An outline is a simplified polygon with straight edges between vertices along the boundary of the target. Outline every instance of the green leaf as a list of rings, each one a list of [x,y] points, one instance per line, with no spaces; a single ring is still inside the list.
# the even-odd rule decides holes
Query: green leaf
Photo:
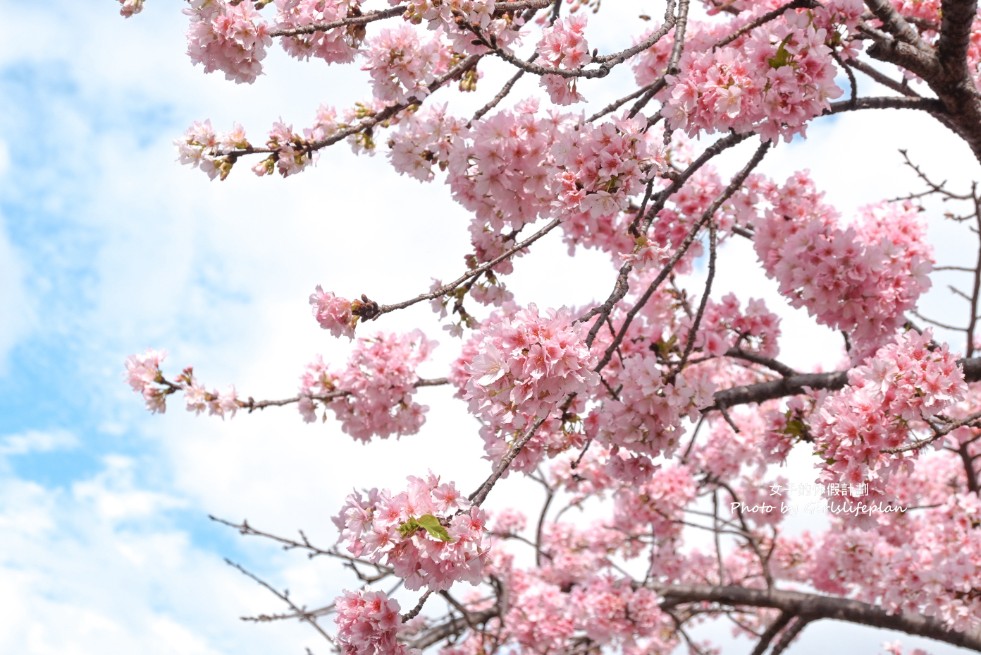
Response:
[[[424,514],[416,520],[417,524],[421,527],[426,530],[429,535],[442,541],[447,542],[452,542],[453,540],[444,526],[440,522],[438,518],[431,514]]]
[[[420,525],[414,517],[410,517],[407,521],[401,524],[398,528],[401,536],[404,538],[409,536],[422,527]]]
[[[776,69],[791,64],[791,56],[786,47],[792,35],[789,35],[783,39],[779,45],[775,56],[768,59],[767,62],[770,67]]]
[[[801,419],[793,418],[794,419],[789,419],[784,430],[784,433],[797,439],[801,439],[807,432],[807,427]]]
[[[678,340],[676,335],[672,335],[667,341],[660,339],[655,344],[657,347],[660,355],[665,358],[669,355],[677,343]]]

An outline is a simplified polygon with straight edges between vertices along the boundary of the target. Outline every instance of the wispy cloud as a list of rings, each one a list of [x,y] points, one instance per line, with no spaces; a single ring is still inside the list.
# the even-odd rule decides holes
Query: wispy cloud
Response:
[[[64,450],[78,447],[79,441],[76,435],[65,430],[57,430],[49,432],[30,430],[26,432],[0,437],[0,457],[23,455],[30,453],[45,453],[57,450]]]

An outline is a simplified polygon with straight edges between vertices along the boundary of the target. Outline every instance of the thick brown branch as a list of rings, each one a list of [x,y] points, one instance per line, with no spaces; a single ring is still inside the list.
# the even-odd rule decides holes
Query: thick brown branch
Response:
[[[877,18],[882,22],[885,29],[891,34],[901,41],[920,47],[922,43],[916,30],[903,18],[895,7],[887,0],[866,0],[865,3]]]
[[[875,109],[912,109],[924,111],[932,114],[941,115],[945,114],[945,108],[942,102],[936,99],[928,98],[885,96],[857,98],[854,102],[850,100],[835,103],[831,103],[830,113],[840,113],[845,111]]]
[[[727,389],[716,392],[714,405],[703,411],[716,410],[749,403],[760,403],[768,400],[805,393],[805,389],[817,389],[836,390],[844,387],[847,381],[847,371],[839,371],[838,372],[801,374],[785,377],[775,380]]]
[[[981,485],[979,485],[978,474],[973,461],[978,457],[970,453],[968,444],[964,443],[959,446],[957,452],[963,463],[967,480],[967,488],[974,493],[981,493]]]
[[[703,411],[717,410],[743,404],[758,403],[778,398],[802,394],[808,389],[819,390],[835,390],[843,388],[847,381],[847,370],[825,373],[797,374],[766,382],[736,387],[719,391],[715,395],[715,403]],[[981,357],[958,360],[959,364],[964,367],[965,379],[969,382],[981,381]]]
[[[930,638],[957,646],[981,651],[981,633],[975,631],[967,633],[954,631],[935,619],[917,614],[907,613],[891,614],[881,607],[855,600],[809,593],[771,589],[752,589],[736,586],[717,587],[700,585],[677,585],[658,590],[664,598],[663,606],[668,608],[685,603],[711,602],[734,607],[742,606],[774,608],[807,620],[828,619],[839,620],[872,627],[900,631],[908,634]]]
[[[807,625],[808,621],[798,617],[782,632],[779,638],[774,644],[772,649],[770,655],[781,655],[791,643]]]
[[[943,19],[940,38],[936,49],[923,43],[912,26],[885,0],[865,0],[868,6],[883,23],[884,32],[868,27],[861,29],[873,42],[867,53],[873,58],[902,67],[923,79],[943,104],[946,116],[942,122],[953,129],[968,145],[977,159],[981,163],[981,98],[970,71],[966,56],[968,38],[977,8],[977,0],[946,0],[942,3]]]
[[[967,345],[966,354],[967,358],[973,355],[975,348],[975,338],[979,309],[979,300],[981,300],[981,248],[979,248],[978,258],[973,271],[973,282],[969,312],[968,325],[966,329]],[[972,190],[974,210],[974,217],[977,228],[976,233],[981,240],[981,199],[977,194],[976,186],[972,186]]]
[[[784,630],[794,617],[790,614],[786,612],[782,612],[778,618],[768,627],[759,640],[751,655],[763,655],[769,647],[771,642],[777,634]]]
[[[968,78],[970,74],[967,62],[967,55],[972,27],[977,11],[977,0],[943,0],[941,4],[942,23],[939,38],[937,44],[937,52],[940,64],[950,77],[954,79],[961,79]]]
[[[823,619],[839,620],[868,627],[899,631],[908,634],[932,639],[960,647],[981,651],[981,631],[957,632],[933,618],[911,613],[890,614],[884,608],[860,601],[839,597],[777,589],[753,589],[740,586],[674,585],[654,588],[663,598],[661,608],[669,612],[683,605],[708,602],[732,608],[743,607],[772,608],[782,611],[777,627],[781,628],[765,636],[771,639],[780,633],[773,652],[782,652],[788,644],[808,623]],[[468,621],[462,617],[453,617],[430,628],[410,643],[412,647],[422,649],[459,634],[468,628]],[[501,615],[498,607],[469,613],[469,624],[482,624]],[[784,622],[784,617],[794,617],[792,621]]]

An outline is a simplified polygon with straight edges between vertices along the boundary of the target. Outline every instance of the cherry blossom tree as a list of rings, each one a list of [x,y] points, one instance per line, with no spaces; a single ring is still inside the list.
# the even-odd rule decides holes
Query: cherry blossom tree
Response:
[[[895,110],[924,113],[944,125],[981,163],[981,29],[976,2],[961,0],[705,0],[636,4],[651,15],[621,26],[619,47],[605,52],[589,43],[600,0],[188,0],[188,55],[195,64],[240,84],[254,82],[275,43],[296,58],[366,71],[370,96],[352,107],[323,106],[302,130],[280,122],[256,140],[238,125],[217,132],[208,120],[193,124],[177,143],[182,161],[221,181],[246,164],[258,176],[299,174],[330,146],[345,143],[356,153],[380,153],[398,174],[445,187],[470,217],[470,247],[455,278],[388,305],[371,299],[385,290],[326,289],[311,282],[311,313],[329,337],[351,341],[347,363],[311,357],[293,397],[263,401],[203,385],[190,367],[169,373],[160,350],[132,356],[126,362],[128,381],[155,413],[181,395],[188,410],[223,417],[294,404],[304,421],[337,420],[345,433],[360,441],[412,435],[424,428],[427,409],[414,398],[420,386],[440,386],[469,409],[488,460],[488,478],[472,491],[430,470],[350,495],[337,510],[334,546],[267,533],[245,522],[228,525],[293,549],[339,559],[353,575],[346,591],[320,605],[300,605],[271,587],[289,609],[282,617],[307,621],[336,652],[360,655],[433,651],[448,655],[508,653],[719,652],[689,633],[699,623],[726,620],[761,653],[782,653],[808,625],[828,618],[981,650],[981,336],[978,331],[981,266],[938,262],[924,235],[928,220],[957,220],[970,240],[981,236],[981,192],[949,187],[906,158],[922,187],[843,216],[805,169],[775,179],[758,171],[767,155],[804,138],[810,124],[844,112]],[[843,335],[839,370],[797,370],[782,361],[779,312],[759,299],[713,292],[719,253],[738,241],[751,242],[757,265],[778,285],[784,302]],[[609,257],[609,294],[583,306],[552,308],[514,302],[513,260],[531,256],[545,235],[565,240],[570,257],[590,248]],[[802,532],[783,529],[794,487],[778,469],[794,448],[812,452],[828,528]],[[923,314],[917,303],[942,268],[964,275],[955,290],[965,307],[942,317]],[[544,490],[540,507],[491,510],[497,482],[506,476],[526,476]],[[432,304],[434,323],[405,334],[381,332],[387,315],[418,303]],[[442,324],[442,346],[458,354],[442,378],[418,375]],[[463,94],[480,98],[478,111],[454,110]],[[140,13],[144,0],[120,0],[125,17]],[[698,274],[705,278],[698,293],[688,293],[680,282]],[[946,202],[947,218],[923,210],[933,200]],[[503,69],[508,81],[487,88],[486,78]]]

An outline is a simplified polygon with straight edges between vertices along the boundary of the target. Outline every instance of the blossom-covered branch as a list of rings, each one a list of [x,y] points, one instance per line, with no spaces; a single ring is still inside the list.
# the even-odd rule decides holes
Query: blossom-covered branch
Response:
[[[295,404],[307,422],[333,415],[345,433],[362,442],[421,432],[428,409],[417,400],[419,387],[440,386],[467,408],[488,467],[469,496],[445,473],[459,468],[429,456],[430,472],[375,483],[364,466],[365,488],[344,498],[334,519],[338,543],[327,548],[230,523],[289,550],[337,559],[356,580],[334,600],[265,617],[310,620],[333,614],[337,628],[325,635],[344,654],[412,653],[430,647],[445,655],[489,653],[671,652],[681,644],[700,649],[688,630],[701,620],[730,619],[759,651],[781,652],[812,623],[826,617],[979,649],[981,552],[981,358],[977,357],[981,259],[958,260],[928,239],[928,225],[940,219],[981,239],[981,199],[975,187],[957,194],[906,160],[925,190],[899,185],[890,198],[845,211],[807,170],[774,171],[766,154],[789,148],[806,153],[809,127],[826,120],[828,140],[838,135],[829,117],[887,109],[938,121],[981,161],[981,24],[976,3],[959,0],[725,0],[670,0],[654,18],[589,0],[393,0],[385,8],[357,0],[190,1],[187,52],[194,63],[240,84],[255,81],[273,42],[297,59],[362,69],[367,97],[347,109],[323,105],[306,129],[279,123],[255,143],[238,124],[224,134],[199,121],[178,142],[181,160],[223,180],[239,160],[255,156],[257,175],[309,173],[319,152],[344,140],[357,153],[384,153],[395,173],[444,190],[460,206],[468,239],[458,276],[398,303],[376,303],[384,289],[355,295],[311,282],[310,308],[324,338],[350,340],[346,364],[311,357],[294,396],[262,401],[202,386],[189,366],[175,377],[163,375],[159,350],[127,359],[127,380],[152,411],[163,412],[168,397],[181,392],[189,410],[229,417],[240,411]],[[518,259],[537,261],[546,239],[561,239],[572,257],[595,250],[610,292],[569,302],[524,295],[526,273],[567,286],[552,264],[516,266]],[[792,353],[780,321],[790,307],[843,337],[842,351]],[[435,316],[407,334],[375,333],[376,320],[428,300]],[[542,489],[509,509],[499,491],[507,476],[529,476]],[[958,308],[934,316],[922,301],[944,275]],[[423,376],[438,332],[448,332],[448,370]],[[822,514],[828,529],[793,531],[784,520],[793,513]],[[787,480],[784,466],[793,451],[814,464],[808,480]],[[751,269],[768,282],[774,293],[754,295],[742,276]],[[594,29],[609,11],[618,13],[611,30]],[[144,2],[123,0],[123,15],[136,14]],[[884,144],[900,143],[903,133],[882,133]],[[854,144],[842,139],[834,152],[843,157]],[[935,199],[962,209],[938,212]],[[404,597],[378,588],[389,581]]]

